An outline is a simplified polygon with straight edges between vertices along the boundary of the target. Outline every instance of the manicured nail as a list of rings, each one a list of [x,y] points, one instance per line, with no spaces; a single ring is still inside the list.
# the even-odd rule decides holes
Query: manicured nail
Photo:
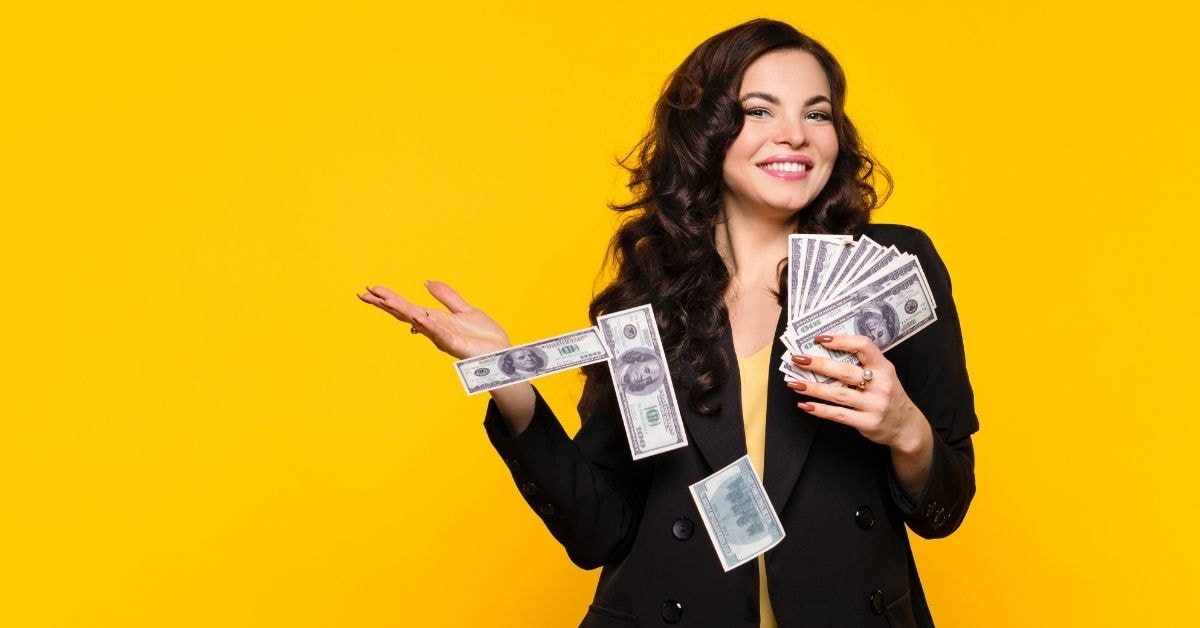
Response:
[[[797,405],[798,408],[806,412],[811,412],[815,410],[815,406],[811,403],[807,402],[802,402]]]
[[[832,341],[833,337],[829,335],[819,335],[814,338],[814,341],[818,343],[824,344]]]
[[[424,286],[428,288],[431,285],[432,281],[427,279],[427,280],[424,281]]]
[[[811,364],[812,360],[810,357],[803,355],[794,355],[792,358],[793,362],[798,365],[807,365]]]
[[[787,383],[787,386],[792,389],[798,391],[804,391],[808,388],[805,383],[798,381],[792,381]]]

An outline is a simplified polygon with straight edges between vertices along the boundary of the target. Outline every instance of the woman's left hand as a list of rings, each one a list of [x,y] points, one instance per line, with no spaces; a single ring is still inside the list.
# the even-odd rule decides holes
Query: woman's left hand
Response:
[[[817,417],[848,425],[873,442],[897,449],[906,449],[920,445],[930,428],[924,416],[907,395],[897,377],[895,368],[872,341],[864,336],[833,335],[818,337],[814,340],[824,348],[858,354],[861,366],[817,356],[792,355],[792,362],[798,369],[833,378],[838,382],[824,384],[804,381],[788,382],[790,388],[815,399],[798,404],[801,409]]]

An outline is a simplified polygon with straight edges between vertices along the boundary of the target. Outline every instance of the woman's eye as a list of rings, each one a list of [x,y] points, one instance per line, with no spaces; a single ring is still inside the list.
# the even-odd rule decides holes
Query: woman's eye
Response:
[[[832,114],[822,111],[811,111],[806,116],[807,119],[819,121],[828,122],[832,120]]]
[[[757,107],[755,108],[750,108],[745,110],[745,115],[750,117],[761,118],[768,116],[769,112],[764,108]]]

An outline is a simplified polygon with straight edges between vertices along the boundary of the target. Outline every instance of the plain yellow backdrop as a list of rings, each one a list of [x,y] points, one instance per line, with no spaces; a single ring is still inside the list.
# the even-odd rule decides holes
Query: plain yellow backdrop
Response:
[[[1195,352],[1196,118],[1197,13],[1185,2],[791,3],[751,7],[721,2],[519,3],[512,7],[439,2],[418,11],[398,3],[347,1],[320,3],[25,3],[0,10],[0,365],[0,626],[118,627],[575,626],[589,601],[597,573],[576,570],[520,498],[480,427],[484,398],[464,396],[448,358],[354,296],[369,281],[420,298],[424,278],[444,279],[507,325],[516,342],[581,328],[614,217],[604,203],[624,198],[623,175],[612,163],[637,141],[665,75],[704,37],[765,11],[814,35],[839,55],[849,75],[851,114],[898,184],[877,220],[913,224],[930,233],[952,271],[982,426],[976,440],[979,494],[963,528],[946,541],[914,541],[923,580],[940,626],[1171,626],[1192,621],[1200,560]],[[579,375],[562,373],[539,384],[572,432]]]

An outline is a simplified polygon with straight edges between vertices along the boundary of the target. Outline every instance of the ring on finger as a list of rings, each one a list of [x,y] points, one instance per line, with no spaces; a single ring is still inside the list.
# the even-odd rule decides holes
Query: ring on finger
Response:
[[[410,329],[410,333],[415,335],[420,333],[418,328],[419,324],[414,321]],[[430,314],[428,310],[423,310],[424,316],[428,318]]]
[[[861,391],[866,389],[867,385],[873,378],[873,371],[869,369],[863,369],[860,382],[856,385],[857,389]]]

